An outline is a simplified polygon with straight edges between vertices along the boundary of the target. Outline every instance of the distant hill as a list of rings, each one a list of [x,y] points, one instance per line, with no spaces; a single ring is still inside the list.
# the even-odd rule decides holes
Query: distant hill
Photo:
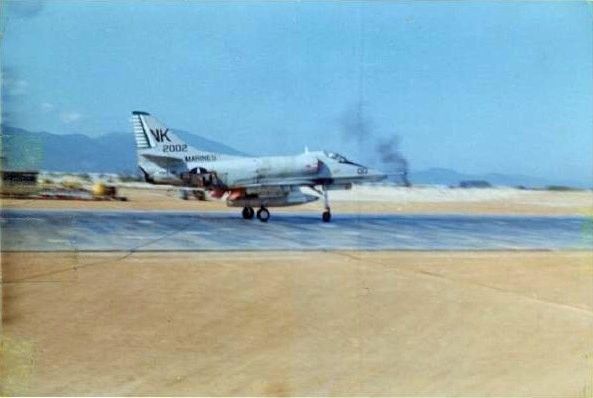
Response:
[[[520,186],[536,188],[537,187],[544,187],[552,185],[563,185],[582,188],[591,188],[593,182],[587,183],[582,181],[558,180],[520,175],[492,173],[482,174],[467,174],[444,168],[432,168],[424,170],[410,172],[410,180],[415,184],[434,184],[452,186],[458,186],[461,181],[471,181],[481,180],[486,181],[495,186]]]
[[[41,169],[51,171],[76,172],[104,172],[134,174],[137,170],[135,145],[134,136],[130,133],[113,133],[95,137],[91,137],[81,134],[73,134],[61,135],[44,132],[32,132],[12,126],[2,126],[2,152],[4,159],[4,169]],[[179,137],[190,145],[205,151],[237,155],[245,155],[239,151],[226,145],[181,130],[174,130]]]

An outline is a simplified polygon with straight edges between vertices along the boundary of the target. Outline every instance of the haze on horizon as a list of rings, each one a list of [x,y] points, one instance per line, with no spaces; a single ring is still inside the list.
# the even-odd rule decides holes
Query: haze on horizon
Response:
[[[255,155],[299,153],[304,147],[333,149],[365,162],[378,156],[373,142],[344,134],[344,119],[352,118],[364,127],[361,131],[384,143],[398,136],[400,148],[414,170],[439,166],[469,173],[507,173],[593,182],[593,15],[591,2],[246,2],[126,1],[92,2],[56,1],[3,2],[2,85],[3,122],[34,131],[94,135],[130,131],[129,116],[131,110],[145,110],[155,115],[167,125],[192,132]]]

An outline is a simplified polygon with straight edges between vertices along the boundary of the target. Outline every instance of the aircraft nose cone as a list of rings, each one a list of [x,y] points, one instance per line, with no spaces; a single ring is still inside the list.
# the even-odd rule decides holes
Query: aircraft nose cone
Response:
[[[368,172],[367,177],[374,181],[379,181],[383,180],[387,178],[387,174],[375,169],[369,169]]]

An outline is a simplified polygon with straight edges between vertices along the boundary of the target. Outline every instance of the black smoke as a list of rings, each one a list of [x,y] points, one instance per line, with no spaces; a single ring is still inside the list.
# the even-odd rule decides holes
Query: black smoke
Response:
[[[400,147],[400,138],[395,134],[390,134],[389,138],[378,137],[375,133],[375,125],[373,121],[366,111],[366,104],[363,102],[358,102],[346,109],[339,119],[341,129],[344,139],[355,142],[359,147],[368,149],[380,163],[383,171],[389,175],[389,179],[408,187],[411,186],[408,176],[409,171],[408,162],[401,152]]]
[[[408,176],[408,162],[401,153],[398,147],[399,145],[399,137],[395,136],[388,139],[380,140],[376,145],[376,150],[380,157],[380,160],[383,165],[387,166],[387,170],[395,172],[394,178],[401,182],[404,186],[409,187],[411,186]]]
[[[373,121],[367,117],[364,110],[365,106],[364,102],[358,102],[344,112],[341,117],[340,120],[341,129],[345,139],[350,140],[354,140],[358,145],[363,144],[373,137]]]

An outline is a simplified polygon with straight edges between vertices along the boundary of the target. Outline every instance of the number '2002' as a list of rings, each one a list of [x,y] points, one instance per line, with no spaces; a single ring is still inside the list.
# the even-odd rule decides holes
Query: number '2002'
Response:
[[[187,151],[187,145],[185,144],[173,144],[171,145],[163,145],[163,152],[183,152]]]

